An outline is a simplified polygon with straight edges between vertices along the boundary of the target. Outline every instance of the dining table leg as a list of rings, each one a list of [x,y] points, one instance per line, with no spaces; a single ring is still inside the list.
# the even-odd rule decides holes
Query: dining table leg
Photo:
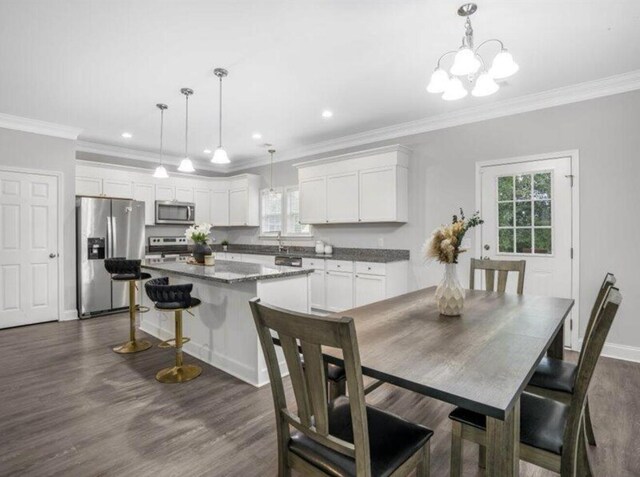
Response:
[[[486,476],[505,477],[515,477],[519,475],[519,454],[520,432],[520,399],[518,398],[511,409],[507,414],[504,420],[497,419],[487,416],[486,429]]]
[[[564,323],[563,323],[553,340],[550,346],[547,351],[547,355],[552,358],[556,359],[563,360],[564,356]]]

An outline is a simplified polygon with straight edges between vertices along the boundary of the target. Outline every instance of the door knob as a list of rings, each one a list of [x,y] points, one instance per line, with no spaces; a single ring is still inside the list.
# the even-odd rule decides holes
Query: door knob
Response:
[[[57,254],[55,253],[50,253],[49,256],[49,258],[56,258]]]
[[[485,244],[484,247],[485,250],[490,250],[490,246],[489,244]]]

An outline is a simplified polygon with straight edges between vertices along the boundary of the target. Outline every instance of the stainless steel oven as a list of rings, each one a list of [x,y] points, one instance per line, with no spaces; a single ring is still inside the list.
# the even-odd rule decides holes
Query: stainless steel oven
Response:
[[[191,225],[195,223],[195,204],[186,202],[166,201],[155,201],[155,224],[178,224]]]

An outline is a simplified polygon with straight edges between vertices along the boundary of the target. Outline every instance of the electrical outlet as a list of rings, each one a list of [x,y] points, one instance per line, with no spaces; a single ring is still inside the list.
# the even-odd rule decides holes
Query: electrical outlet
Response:
[[[382,236],[378,238],[378,247],[380,248],[384,248],[384,236],[383,238]]]

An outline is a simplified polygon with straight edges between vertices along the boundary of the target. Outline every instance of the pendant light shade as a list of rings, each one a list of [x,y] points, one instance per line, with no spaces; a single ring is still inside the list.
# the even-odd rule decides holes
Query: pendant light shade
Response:
[[[513,59],[512,55],[506,49],[502,49],[494,58],[489,73],[494,79],[503,79],[511,76],[519,70],[519,66]]]
[[[476,97],[482,97],[491,95],[498,91],[499,86],[488,72],[483,72],[478,78],[474,87],[472,91],[472,95]]]
[[[189,88],[183,88],[179,91],[185,96],[185,104],[186,108],[185,113],[185,152],[184,157],[181,161],[178,167],[178,171],[183,172],[195,172],[195,169],[191,160],[188,155],[188,137],[189,115],[189,96],[195,92]]]
[[[476,73],[481,65],[480,61],[476,57],[476,55],[470,47],[463,47],[459,49],[454,58],[454,63],[450,70],[453,75],[462,76]]]
[[[210,161],[215,164],[226,164],[231,163],[226,152],[222,146],[222,79],[228,75],[228,70],[221,68],[214,69],[214,73],[219,79],[219,143],[218,147],[215,151],[213,156]]]
[[[432,73],[430,81],[427,87],[427,91],[431,93],[443,93],[445,90],[449,81],[449,76],[447,72],[440,68],[438,68]]]
[[[449,101],[461,99],[467,96],[468,94],[467,90],[464,87],[460,79],[454,77],[449,81],[442,97],[445,100]]]
[[[153,177],[162,179],[170,177],[169,176],[166,169],[163,165],[163,127],[164,111],[169,107],[165,104],[159,103],[155,105],[160,111],[160,163],[154,172]]]

